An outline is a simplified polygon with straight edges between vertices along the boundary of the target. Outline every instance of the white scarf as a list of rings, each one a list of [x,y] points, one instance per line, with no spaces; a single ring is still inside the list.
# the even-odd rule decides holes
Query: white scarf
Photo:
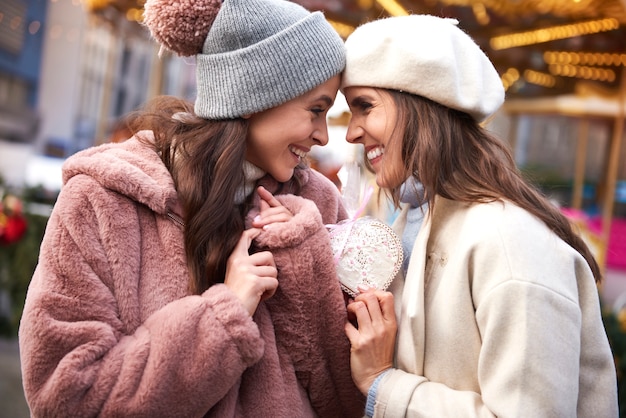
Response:
[[[243,165],[244,177],[244,183],[237,191],[235,197],[235,204],[239,204],[243,203],[250,194],[254,191],[257,181],[263,177],[266,173],[262,169],[258,167],[246,160],[245,160]]]

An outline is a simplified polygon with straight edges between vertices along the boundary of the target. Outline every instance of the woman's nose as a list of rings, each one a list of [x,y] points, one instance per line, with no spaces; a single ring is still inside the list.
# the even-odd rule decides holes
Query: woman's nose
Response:
[[[351,120],[348,125],[348,127],[346,135],[346,141],[350,143],[356,143],[361,139],[362,135],[362,129],[358,127],[358,125]]]
[[[322,126],[318,129],[315,130],[312,137],[316,144],[316,145],[323,146],[327,145],[329,141],[329,136],[327,123],[325,121]]]

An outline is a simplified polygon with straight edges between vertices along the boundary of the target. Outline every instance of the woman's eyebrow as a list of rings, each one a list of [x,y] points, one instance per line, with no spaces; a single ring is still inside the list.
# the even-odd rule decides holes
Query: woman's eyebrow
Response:
[[[326,105],[330,106],[333,104],[334,100],[330,97],[326,95],[322,95],[318,97],[314,100],[316,101],[320,100],[325,102],[326,104]]]

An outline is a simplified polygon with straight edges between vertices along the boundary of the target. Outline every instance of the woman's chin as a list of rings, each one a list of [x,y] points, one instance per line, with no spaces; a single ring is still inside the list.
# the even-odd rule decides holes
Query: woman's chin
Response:
[[[282,183],[288,181],[293,177],[295,169],[290,169],[292,170],[282,170],[279,172],[270,173],[275,180]]]
[[[377,174],[376,179],[376,184],[381,188],[388,188],[388,185],[384,178],[379,174]]]
[[[402,184],[402,182],[392,181],[384,177],[381,173],[377,173],[376,176],[376,184],[381,188],[388,189],[392,189],[398,187]]]

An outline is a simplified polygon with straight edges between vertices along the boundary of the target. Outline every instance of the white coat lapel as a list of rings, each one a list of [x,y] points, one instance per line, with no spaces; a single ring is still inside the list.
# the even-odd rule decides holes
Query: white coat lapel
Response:
[[[426,215],[412,251],[410,262],[408,266],[406,277],[399,276],[392,284],[390,288],[396,300],[396,315],[398,322],[398,337],[396,347],[396,367],[418,375],[423,375],[424,361],[424,339],[425,335],[424,308],[424,278],[427,246],[431,225],[430,209]],[[394,230],[401,235],[406,223],[407,209],[405,207],[394,224]]]

